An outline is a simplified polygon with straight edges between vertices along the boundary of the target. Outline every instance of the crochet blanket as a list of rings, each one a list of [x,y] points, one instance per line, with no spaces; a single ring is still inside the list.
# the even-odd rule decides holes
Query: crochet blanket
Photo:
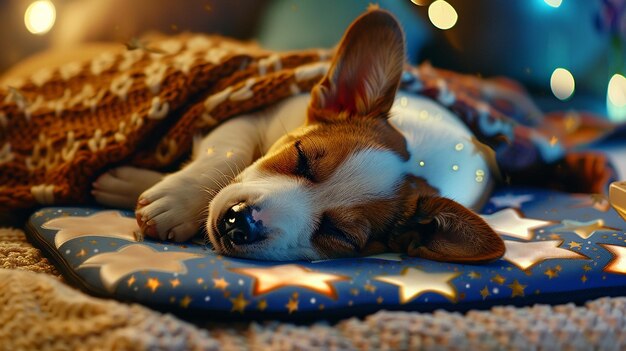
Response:
[[[108,168],[124,162],[152,169],[172,170],[188,156],[194,135],[207,132],[227,118],[262,107],[294,94],[309,90],[327,71],[331,51],[315,50],[281,53],[266,51],[252,44],[215,36],[185,35],[164,39],[150,44],[138,42],[128,43],[128,50],[120,53],[105,52],[89,62],[70,62],[59,67],[44,67],[28,78],[0,84],[0,209],[29,209],[40,205],[81,204],[90,202],[90,185],[95,178]],[[436,69],[427,64],[406,68],[401,88],[436,100],[457,114],[472,130],[484,153],[493,159],[493,169],[509,182],[542,182],[551,178],[558,187],[584,192],[601,192],[612,177],[612,169],[604,164],[604,159],[588,154],[565,157],[569,147],[592,140],[609,132],[613,126],[580,113],[544,117],[515,83],[500,79],[487,80]],[[541,176],[532,176],[541,169]]]

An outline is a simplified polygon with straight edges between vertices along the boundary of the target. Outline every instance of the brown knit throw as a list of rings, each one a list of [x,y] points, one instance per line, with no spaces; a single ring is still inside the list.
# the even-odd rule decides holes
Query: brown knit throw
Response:
[[[90,200],[90,185],[95,178],[109,167],[128,161],[136,166],[158,169],[172,168],[188,155],[194,135],[207,132],[218,123],[232,116],[259,108],[299,92],[309,90],[327,70],[328,51],[314,50],[285,53],[276,53],[263,50],[255,45],[215,36],[185,35],[166,39],[119,53],[106,52],[88,62],[72,62],[56,68],[43,68],[27,79],[1,84],[0,89],[0,209],[32,208],[39,205],[84,203]]]

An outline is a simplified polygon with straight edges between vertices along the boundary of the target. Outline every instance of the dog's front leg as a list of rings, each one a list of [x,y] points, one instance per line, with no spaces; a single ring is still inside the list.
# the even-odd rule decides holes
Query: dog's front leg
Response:
[[[254,155],[260,144],[259,117],[252,115],[237,117],[219,126],[194,147],[194,159],[178,172],[169,175],[140,195],[137,203],[136,216],[144,234],[163,240],[184,241],[190,239],[201,227],[207,216],[208,206],[216,192],[229,183],[239,172],[253,162]]]

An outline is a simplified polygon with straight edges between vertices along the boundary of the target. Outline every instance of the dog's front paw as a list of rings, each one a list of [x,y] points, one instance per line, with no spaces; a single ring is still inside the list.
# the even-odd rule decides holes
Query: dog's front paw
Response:
[[[111,170],[101,175],[93,184],[92,194],[98,203],[110,206],[130,209],[134,208],[139,195],[160,181],[165,176],[161,173],[149,170],[126,166],[122,166]]]
[[[203,222],[208,204],[204,191],[188,184],[172,181],[166,178],[163,182],[157,184],[140,195],[135,213],[139,225],[144,235],[162,240],[169,240],[179,242],[190,240],[198,232]]]

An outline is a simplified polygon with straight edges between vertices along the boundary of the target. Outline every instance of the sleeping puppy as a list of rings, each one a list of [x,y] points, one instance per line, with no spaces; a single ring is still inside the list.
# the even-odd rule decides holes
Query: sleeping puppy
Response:
[[[218,253],[240,257],[269,260],[319,259],[365,255],[391,250],[440,261],[476,263],[487,262],[500,258],[504,252],[503,240],[471,209],[481,205],[492,184],[486,160],[473,144],[471,132],[449,111],[429,99],[397,93],[404,63],[404,40],[402,30],[391,14],[378,10],[371,10],[356,20],[345,33],[326,75],[309,94],[294,96],[262,111],[230,119],[194,144],[193,161],[178,172],[165,176],[152,171],[123,167],[101,176],[94,185],[94,195],[101,203],[119,206],[136,206],[136,216],[144,234],[164,240],[186,241],[205,226],[209,241]]]

